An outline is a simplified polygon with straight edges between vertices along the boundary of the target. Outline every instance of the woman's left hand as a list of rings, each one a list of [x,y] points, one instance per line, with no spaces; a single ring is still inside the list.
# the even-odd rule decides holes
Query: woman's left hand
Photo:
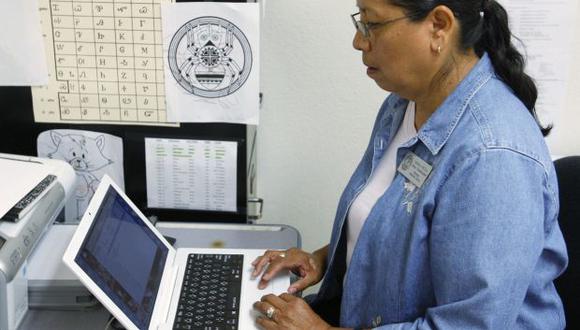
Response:
[[[254,303],[254,308],[264,315],[257,318],[256,322],[261,328],[269,330],[272,329],[296,329],[300,330],[304,329],[321,330],[331,329],[329,325],[317,315],[303,299],[294,296],[287,293],[284,293],[279,296],[269,294],[262,297],[260,301]]]

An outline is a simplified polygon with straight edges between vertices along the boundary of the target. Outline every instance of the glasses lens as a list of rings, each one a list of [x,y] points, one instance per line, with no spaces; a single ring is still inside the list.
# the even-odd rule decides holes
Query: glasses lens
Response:
[[[361,23],[363,22],[358,21],[358,29],[366,39],[367,38],[369,37],[369,31],[366,25],[367,24]]]
[[[362,22],[358,21],[356,21],[356,26],[357,30],[363,34],[363,36],[365,31],[364,24]]]
[[[360,20],[360,13],[356,13],[356,14],[351,15],[351,17],[357,31],[361,33],[367,39],[369,34],[367,26],[362,22]]]

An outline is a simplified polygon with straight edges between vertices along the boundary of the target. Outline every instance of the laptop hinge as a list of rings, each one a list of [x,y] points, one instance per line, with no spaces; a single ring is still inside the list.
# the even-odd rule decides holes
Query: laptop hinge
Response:
[[[159,319],[159,324],[157,325],[157,329],[171,329],[172,325],[167,324],[170,318],[169,311],[173,301],[173,297],[177,288],[177,277],[179,273],[180,267],[176,266],[171,268],[170,273],[168,277],[169,287],[171,288],[170,293],[163,295],[162,301],[159,302],[163,308],[160,312],[161,317]]]

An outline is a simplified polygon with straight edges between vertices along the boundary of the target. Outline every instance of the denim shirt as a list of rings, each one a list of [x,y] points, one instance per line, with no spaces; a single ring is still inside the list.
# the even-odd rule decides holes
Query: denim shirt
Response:
[[[420,129],[417,136],[398,149],[397,166],[410,151],[433,167],[424,184],[417,188],[398,171],[391,185],[372,208],[359,236],[344,282],[339,265],[343,264],[345,218],[352,201],[363,188],[401,123],[408,101],[392,93],[384,102],[377,117],[370,142],[363,157],[340,198],[329,247],[327,270],[315,302],[341,297],[340,325],[344,327],[374,327],[386,329],[562,329],[566,325],[562,304],[552,282],[567,266],[566,247],[557,222],[559,203],[555,171],[548,151],[538,126],[525,107],[513,93],[496,75],[489,57],[485,53],[475,67]]]

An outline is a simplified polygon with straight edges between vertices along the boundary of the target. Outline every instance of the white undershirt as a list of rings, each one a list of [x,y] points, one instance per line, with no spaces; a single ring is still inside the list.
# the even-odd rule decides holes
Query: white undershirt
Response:
[[[372,174],[372,176],[363,190],[355,199],[349,209],[347,219],[347,250],[346,265],[349,265],[355,245],[361,230],[372,208],[390,185],[396,173],[396,163],[397,151],[399,147],[417,134],[414,124],[415,114],[415,102],[409,102],[404,118],[396,134],[387,148],[378,165]]]

